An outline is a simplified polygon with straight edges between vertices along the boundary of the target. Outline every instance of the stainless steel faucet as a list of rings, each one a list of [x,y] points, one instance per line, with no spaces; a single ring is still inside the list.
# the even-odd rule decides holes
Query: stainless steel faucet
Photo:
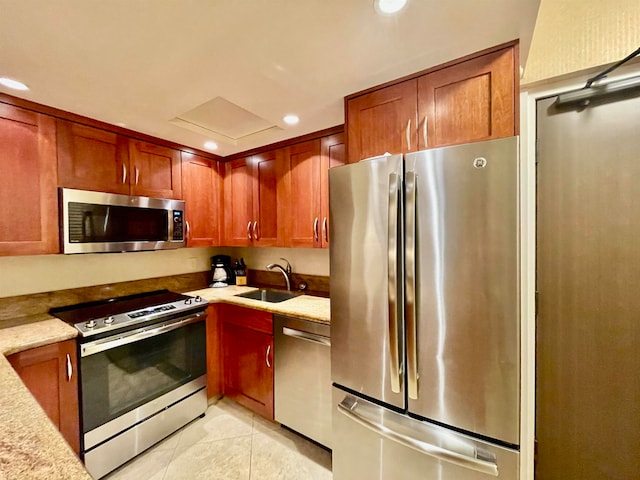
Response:
[[[266,267],[269,271],[275,268],[279,270],[283,275],[285,279],[288,292],[291,290],[290,280],[289,276],[292,272],[291,265],[287,259],[281,257],[280,259],[286,261],[286,268],[279,264],[275,263],[268,264]]]

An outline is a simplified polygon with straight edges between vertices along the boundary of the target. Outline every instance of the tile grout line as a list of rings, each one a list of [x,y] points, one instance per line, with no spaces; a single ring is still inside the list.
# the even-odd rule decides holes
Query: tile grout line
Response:
[[[176,439],[176,444],[172,452],[171,458],[166,467],[165,468],[163,475],[161,480],[165,480],[168,471],[174,459],[176,453],[178,449],[180,437],[181,437],[185,427],[184,425],[180,430],[178,435]]]
[[[252,471],[253,449],[253,440],[255,432],[256,413],[253,413],[252,418],[252,425],[250,443],[249,469],[249,479],[247,480],[251,480],[252,475]]]

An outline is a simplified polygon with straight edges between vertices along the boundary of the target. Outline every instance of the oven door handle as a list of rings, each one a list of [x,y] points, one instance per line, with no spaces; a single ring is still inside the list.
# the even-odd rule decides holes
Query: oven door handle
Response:
[[[81,344],[80,349],[81,357],[85,357],[97,353],[159,335],[185,326],[203,320],[206,316],[206,312],[200,312],[200,313],[156,326],[125,332],[114,337],[110,337],[97,340],[85,344]]]

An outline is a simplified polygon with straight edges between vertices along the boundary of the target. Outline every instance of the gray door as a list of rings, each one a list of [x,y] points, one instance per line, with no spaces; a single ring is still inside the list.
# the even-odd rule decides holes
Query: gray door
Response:
[[[537,111],[538,148],[537,225],[537,288],[539,292],[537,323],[536,364],[536,394],[537,480],[559,479],[604,480],[638,478],[640,468],[640,97],[628,93],[593,102],[584,109],[554,107],[555,97],[539,101]]]
[[[518,255],[518,137],[417,152],[405,156],[406,207],[406,273],[407,371],[409,411],[426,418],[512,444],[519,444],[519,359],[520,353]]]
[[[404,409],[404,391],[401,370],[404,355],[402,329],[402,254],[397,247],[402,244],[401,226],[402,222],[401,184],[402,176],[402,156],[394,155],[366,160],[359,163],[331,169],[329,173],[331,234],[330,274],[332,361],[332,381],[349,389]]]

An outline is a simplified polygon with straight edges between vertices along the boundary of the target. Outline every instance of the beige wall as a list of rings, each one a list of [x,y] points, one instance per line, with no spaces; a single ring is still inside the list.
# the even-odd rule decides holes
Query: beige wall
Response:
[[[542,0],[529,54],[522,81],[523,85],[530,84],[572,73],[616,62],[640,47],[640,0]]]
[[[0,257],[0,297],[5,297],[119,282],[209,270],[210,249],[206,248],[184,249],[165,251],[100,254],[20,256]]]
[[[210,270],[210,256],[219,253],[229,254],[234,258],[243,256],[249,268],[264,270],[267,263],[278,262],[280,257],[285,257],[292,263],[293,272],[327,276],[329,271],[329,252],[325,249],[243,248],[184,248],[175,250],[164,251],[99,254],[22,256],[0,257],[0,298],[73,288],[189,273]]]

